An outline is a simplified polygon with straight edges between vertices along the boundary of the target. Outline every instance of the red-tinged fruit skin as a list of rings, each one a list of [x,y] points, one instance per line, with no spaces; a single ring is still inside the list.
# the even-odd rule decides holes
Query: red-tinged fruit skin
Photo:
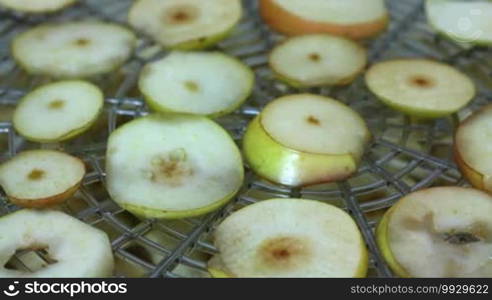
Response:
[[[344,25],[333,23],[325,23],[306,20],[289,12],[275,3],[275,0],[260,0],[259,5],[260,9],[260,13],[263,19],[270,27],[279,32],[290,36],[307,34],[312,33],[329,33],[353,39],[363,39],[373,37],[385,30],[389,23],[389,16],[386,16],[378,20],[371,22],[352,25]]]

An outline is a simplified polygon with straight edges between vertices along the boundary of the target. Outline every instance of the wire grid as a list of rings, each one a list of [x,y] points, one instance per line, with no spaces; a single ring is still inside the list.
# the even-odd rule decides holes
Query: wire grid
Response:
[[[82,0],[62,13],[45,16],[31,16],[0,10],[0,162],[25,149],[48,148],[60,149],[81,157],[88,165],[88,173],[79,192],[60,208],[80,219],[107,232],[111,240],[116,262],[115,277],[207,277],[206,264],[209,258],[217,253],[212,240],[213,230],[224,218],[237,209],[264,199],[293,197],[319,200],[341,207],[351,214],[359,226],[370,251],[370,277],[393,277],[375,243],[374,227],[386,209],[407,193],[434,185],[466,185],[451,159],[452,134],[459,121],[473,110],[487,103],[492,97],[487,88],[491,86],[492,52],[484,48],[467,48],[440,38],[427,26],[422,0],[387,0],[392,19],[389,31],[367,44],[371,63],[386,59],[400,57],[429,57],[455,65],[474,79],[479,89],[479,94],[469,108],[449,118],[425,122],[413,120],[382,105],[370,94],[361,77],[347,87],[305,89],[301,90],[291,88],[274,79],[267,63],[268,52],[282,37],[270,31],[258,18],[256,1],[243,1],[246,15],[231,37],[218,45],[217,49],[238,57],[256,71],[257,83],[254,92],[247,104],[234,113],[218,120],[239,143],[249,121],[271,100],[285,94],[307,92],[331,96],[351,106],[365,118],[376,139],[368,149],[358,173],[347,181],[299,189],[292,189],[271,184],[255,176],[247,167],[245,184],[238,196],[222,209],[199,218],[170,221],[140,220],[123,210],[111,200],[104,186],[105,175],[104,166],[106,139],[117,126],[137,117],[147,114],[148,110],[136,87],[139,69],[146,63],[162,57],[167,53],[143,35],[139,34],[139,46],[130,60],[123,67],[109,75],[91,78],[107,95],[105,113],[90,132],[68,143],[42,145],[28,142],[15,133],[10,122],[10,115],[20,97],[33,88],[53,79],[40,76],[30,76],[20,69],[10,57],[9,41],[18,33],[41,22],[96,18],[126,25],[126,15],[132,0]],[[17,253],[11,261],[17,261],[16,266],[27,271],[34,269],[29,253]],[[4,193],[0,190],[0,213],[6,214],[18,209],[7,201]],[[46,253],[40,251],[34,255],[49,264]]]

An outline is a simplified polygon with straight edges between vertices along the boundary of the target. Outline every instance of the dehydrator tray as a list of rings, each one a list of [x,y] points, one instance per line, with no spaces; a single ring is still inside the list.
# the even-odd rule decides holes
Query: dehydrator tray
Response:
[[[147,62],[163,57],[166,53],[145,36],[139,33],[139,45],[134,55],[122,68],[106,76],[90,79],[105,91],[106,99],[105,113],[90,132],[68,143],[44,145],[28,142],[15,133],[10,122],[12,111],[20,97],[36,86],[53,80],[49,78],[28,76],[12,59],[9,49],[10,40],[20,32],[39,23],[92,18],[120,23],[126,26],[126,15],[132,0],[80,0],[78,4],[60,13],[41,16],[22,15],[0,9],[0,163],[26,149],[47,148],[63,149],[82,158],[88,166],[88,172],[78,193],[63,206],[63,210],[85,222],[106,231],[111,239],[117,267],[114,275],[118,277],[206,277],[206,262],[216,251],[211,242],[211,236],[216,225],[234,210],[258,201],[273,198],[295,197],[319,200],[341,207],[350,213],[360,227],[370,252],[370,277],[391,277],[392,273],[384,262],[375,242],[374,228],[384,211],[405,194],[426,187],[438,185],[466,185],[452,160],[451,151],[453,133],[458,122],[474,110],[492,99],[490,88],[492,84],[492,51],[485,48],[469,48],[438,37],[426,22],[423,0],[386,0],[391,13],[391,24],[388,31],[376,39],[366,43],[371,63],[395,57],[424,57],[436,59],[454,65],[473,78],[480,91],[471,105],[453,117],[425,122],[413,120],[380,104],[368,91],[361,77],[349,86],[333,88],[293,89],[275,80],[267,63],[268,52],[282,37],[271,32],[261,21],[257,13],[257,1],[243,1],[245,12],[243,20],[232,36],[218,45],[216,49],[236,56],[255,70],[257,82],[254,93],[244,106],[234,113],[218,120],[232,135],[239,144],[246,125],[270,100],[286,94],[305,92],[331,96],[349,105],[362,114],[376,138],[367,150],[358,174],[346,181],[300,189],[294,189],[273,185],[258,178],[246,167],[246,179],[240,193],[224,208],[199,218],[172,221],[138,220],[114,203],[105,190],[105,143],[110,132],[123,123],[149,113],[136,87],[139,70]],[[4,215],[18,209],[7,201],[4,193],[0,189],[0,213]],[[28,272],[30,267],[25,257],[32,253],[19,252],[11,259]],[[46,253],[39,251],[34,253],[39,260],[45,258]]]

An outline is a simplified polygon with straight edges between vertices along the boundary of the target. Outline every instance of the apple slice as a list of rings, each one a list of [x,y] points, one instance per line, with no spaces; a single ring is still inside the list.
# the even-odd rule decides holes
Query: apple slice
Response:
[[[234,58],[218,52],[173,52],[166,57],[156,62],[151,63],[144,67],[139,80],[139,87],[150,107],[157,111],[164,112],[175,112],[205,115],[215,117],[229,113],[235,110],[249,97],[253,90],[255,77],[253,71],[246,65]]]
[[[0,6],[2,6],[15,11],[26,13],[31,13],[35,14],[42,13],[49,13],[58,11],[63,9],[75,3],[78,0],[0,0]]]
[[[167,218],[172,219],[190,217],[204,214],[223,206],[238,192],[242,184],[244,173],[240,152],[227,132],[216,123],[204,117],[188,115],[151,115],[126,124],[113,132],[109,138],[106,165],[108,190],[113,199],[124,208],[138,216],[146,218]]]
[[[453,40],[458,42],[475,44],[480,45],[492,45],[492,32],[491,28],[492,10],[492,3],[489,1],[473,1],[439,0],[426,0],[426,10],[428,19],[431,25],[436,31]]]
[[[384,103],[394,109],[420,118],[437,118],[451,115],[464,107],[474,98],[476,91],[474,84],[468,76],[448,65],[433,60],[417,59],[399,59],[378,63],[372,66],[366,74],[366,82],[369,89]]]
[[[386,213],[377,230],[377,236],[379,247],[390,266],[396,274],[402,277],[492,277],[492,218],[492,197],[487,194],[477,190],[457,187],[440,187],[415,192],[403,198],[391,209]]]
[[[270,67],[280,79],[295,87],[315,87],[329,85],[343,85],[352,82],[355,78],[364,68],[367,62],[367,55],[365,49],[355,42],[344,38],[323,34],[312,34],[303,36],[293,37],[282,43],[273,50],[270,55],[269,60]]]
[[[469,117],[459,126],[455,136],[454,151],[455,160],[465,178],[476,188],[492,193],[492,143],[489,141],[492,134],[492,105],[487,105],[480,110]]]
[[[245,156],[251,168],[260,176],[273,182],[289,186],[305,186],[314,184],[331,182],[345,179],[356,172],[366,144],[371,140],[371,135],[363,119],[354,111],[347,106],[333,99],[309,94],[300,94],[282,97],[268,104],[262,113],[252,121],[247,130],[244,138],[243,145]]]
[[[61,23],[40,25],[20,34],[12,42],[12,54],[17,62],[30,74],[39,75],[46,75],[54,77],[86,77],[109,72],[123,64],[131,55],[136,43],[136,38],[134,34],[124,27],[114,24],[95,21],[77,21]]]
[[[40,142],[57,142],[66,140],[74,137],[84,132],[93,125],[102,111],[104,103],[104,98],[100,89],[96,86],[88,82],[80,81],[63,81],[45,85],[34,90],[26,95],[20,102],[15,111],[13,118],[13,124],[15,129],[28,140]]]
[[[240,210],[227,217],[217,228],[214,235],[215,239],[215,245],[221,254],[212,259],[212,266],[219,269],[212,270],[212,275],[235,277],[315,277],[319,278],[342,277],[366,277],[368,262],[368,253],[363,239],[356,224],[349,215],[337,207],[316,201],[299,199],[273,199],[256,203]]]
[[[163,46],[167,48],[186,50],[206,48],[212,46],[228,36],[239,22],[242,15],[242,6],[240,0],[210,0],[206,1],[200,0],[140,0],[135,2],[130,10],[128,19],[130,24],[135,28],[150,36]]]
[[[11,202],[19,206],[36,208],[59,204],[73,195],[78,189],[85,174],[85,164],[79,159],[62,152],[50,150],[32,150],[19,153],[15,157],[0,165],[0,184],[3,188]]]
[[[386,29],[389,20],[389,16],[383,0],[312,0],[308,1],[296,0],[260,0],[260,12],[263,19],[270,27],[279,32],[288,35],[300,35],[312,33],[329,33],[355,39],[360,39],[372,37]]]
[[[110,241],[105,233],[86,224],[64,213],[56,211],[41,211],[24,209],[0,218],[0,230],[2,234],[0,241],[0,277],[58,278],[63,277],[108,277],[112,275],[114,261]],[[49,255],[49,264],[39,270],[30,273],[17,270],[6,269],[5,265],[17,250],[42,250],[46,250]]]

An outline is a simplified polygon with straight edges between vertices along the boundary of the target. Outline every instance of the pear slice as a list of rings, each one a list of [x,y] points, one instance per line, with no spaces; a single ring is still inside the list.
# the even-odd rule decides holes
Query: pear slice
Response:
[[[366,82],[369,89],[384,103],[394,109],[413,116],[424,118],[437,118],[447,116],[457,112],[464,107],[474,98],[476,91],[474,83],[468,76],[448,65],[433,60],[417,59],[400,59],[378,63],[372,66],[366,74]]]
[[[210,277],[215,278],[230,278],[234,276],[227,268],[221,258],[220,254],[215,254],[208,262],[208,271],[210,275]]]
[[[92,227],[64,213],[56,211],[41,211],[24,209],[0,218],[0,230],[2,234],[0,241],[0,277],[9,277],[47,278],[108,277],[112,275],[114,263],[110,242],[107,235],[102,231]],[[40,270],[29,272],[7,269],[5,265],[17,250],[46,250],[49,255],[49,264],[44,264]]]
[[[356,224],[349,215],[337,207],[316,201],[297,199],[271,199],[253,204],[234,213],[224,220],[217,228],[214,234],[216,246],[220,254],[212,260],[214,268],[224,268],[221,272],[215,271],[211,274],[226,274],[231,277],[365,277],[367,272],[368,256],[364,241]]]
[[[164,47],[183,50],[200,49],[206,48],[212,46],[228,36],[239,22],[242,15],[242,6],[240,0],[139,0],[134,3],[130,10],[128,19],[130,24],[138,30],[150,36]]]
[[[131,31],[119,25],[94,21],[75,21],[62,23],[39,25],[20,34],[15,38],[12,44],[12,54],[17,62],[30,74],[56,77],[71,78],[87,77],[110,72],[123,64],[131,55],[136,43],[136,37]]]
[[[386,29],[389,19],[389,15],[384,0],[311,0],[307,1],[299,0],[260,0],[260,12],[263,19],[269,26],[283,34],[292,35],[300,35],[314,33],[329,33],[355,39],[360,39],[372,37]]]
[[[371,135],[363,119],[354,111],[347,106],[333,99],[309,94],[300,94],[282,97],[268,104],[260,115],[253,120],[247,129],[243,142],[245,156],[251,168],[260,176],[273,182],[289,186],[304,186],[341,180],[345,179],[357,171],[359,163],[364,152],[365,147],[371,139]]]
[[[378,244],[391,268],[401,277],[492,277],[492,221],[490,217],[492,213],[492,197],[487,194],[477,190],[458,187],[440,187],[415,192],[403,198],[390,210],[386,213],[377,230]]]
[[[14,128],[23,136],[28,140],[40,142],[57,142],[69,139],[83,133],[93,125],[102,111],[104,103],[103,95],[100,89],[96,86],[88,82],[80,81],[61,81],[42,86],[27,94],[21,101],[14,112],[13,121]]]
[[[344,38],[323,34],[312,34],[290,38],[275,48],[270,55],[269,60],[270,67],[280,79],[295,87],[313,87],[329,85],[343,85],[352,82],[356,77],[364,68],[367,62],[367,55],[365,49],[355,42]]]
[[[139,87],[150,107],[157,111],[164,112],[174,112],[204,115],[215,117],[229,113],[239,108],[252,92],[255,78],[253,71],[246,65],[234,58],[218,52],[173,52],[166,57],[156,62],[151,63],[144,67],[139,80]]]
[[[469,117],[459,126],[455,136],[454,149],[454,154],[456,162],[465,178],[476,188],[492,193],[492,144],[490,140],[492,133],[492,105],[487,105],[480,110]]]
[[[427,16],[430,23],[438,32],[451,39],[457,42],[481,45],[492,45],[492,3],[489,1],[431,0],[426,0],[426,8]]]
[[[224,129],[214,122],[204,117],[188,115],[151,115],[130,122],[114,131],[109,138],[106,163],[107,179],[107,188],[113,199],[124,208],[138,216],[148,218],[183,218],[201,215],[219,208],[229,201],[238,191],[242,185],[244,173],[240,152],[232,139]]]
[[[31,150],[19,153],[15,157],[0,165],[0,184],[3,188],[11,202],[19,206],[36,208],[56,205],[61,203],[73,195],[78,189],[85,174],[85,164],[79,159],[62,152],[50,150]]]
[[[26,13],[38,14],[39,13],[49,13],[58,11],[63,9],[75,3],[78,0],[0,0],[0,6],[2,6],[15,11]]]

